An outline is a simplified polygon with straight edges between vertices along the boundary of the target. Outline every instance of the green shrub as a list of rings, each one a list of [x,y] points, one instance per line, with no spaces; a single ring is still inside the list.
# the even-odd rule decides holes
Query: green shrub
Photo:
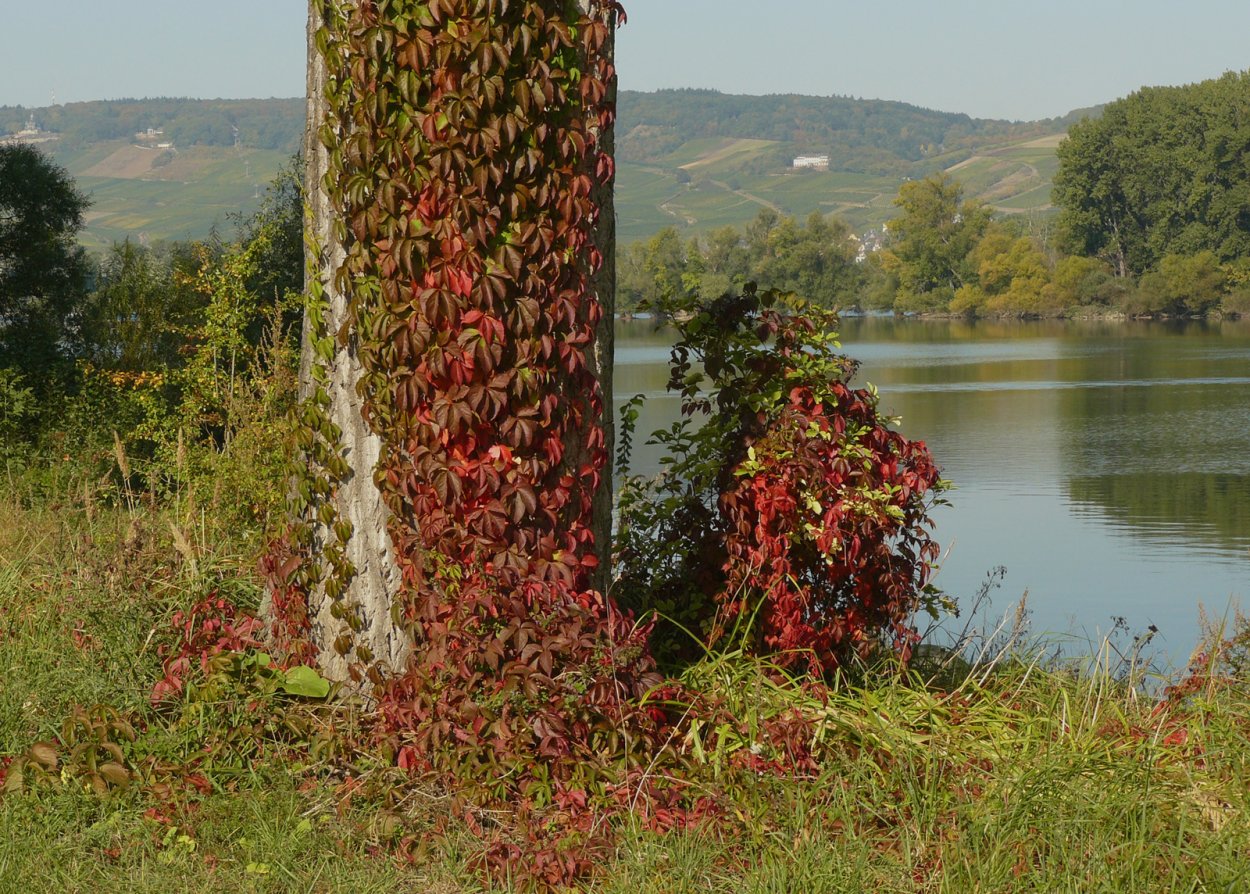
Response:
[[[777,292],[759,292],[750,284],[740,296],[729,294],[707,303],[692,299],[665,308],[676,320],[680,338],[673,349],[669,390],[681,395],[683,420],[651,437],[666,450],[665,471],[655,480],[626,476],[620,493],[616,596],[623,606],[662,617],[654,647],[660,658],[680,662],[699,657],[705,645],[739,644],[732,631],[745,635],[751,652],[770,655],[781,666],[806,665],[824,673],[887,642],[906,651],[915,638],[909,619],[919,607],[937,605],[938,594],[927,583],[938,548],[929,533],[929,510],[944,485],[924,444],[900,437],[878,411],[875,391],[848,386],[856,364],[836,351],[836,315]],[[618,469],[626,469],[632,434],[633,405],[627,407]]]

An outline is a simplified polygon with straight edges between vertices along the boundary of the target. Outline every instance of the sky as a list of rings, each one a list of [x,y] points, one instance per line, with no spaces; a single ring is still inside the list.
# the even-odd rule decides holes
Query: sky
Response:
[[[622,89],[708,87],[731,93],[797,93],[899,100],[934,109],[1016,120],[1052,117],[1123,96],[1144,85],[1184,84],[1250,68],[1250,4],[1244,0],[1037,0],[769,0],[625,0],[630,19],[618,36],[617,62]],[[42,106],[57,102],[130,97],[187,96],[208,98],[283,97],[303,94],[305,0],[59,0],[55,3],[0,0],[0,105]]]

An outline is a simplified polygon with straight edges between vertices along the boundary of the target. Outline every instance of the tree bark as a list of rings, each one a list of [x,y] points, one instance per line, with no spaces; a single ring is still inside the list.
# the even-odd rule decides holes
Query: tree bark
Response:
[[[309,594],[310,635],[318,650],[322,672],[331,679],[347,680],[350,656],[340,655],[333,645],[339,636],[350,633],[354,644],[363,644],[385,668],[398,669],[411,648],[403,631],[392,622],[391,605],[402,581],[388,530],[389,513],[372,478],[383,446],[380,438],[370,430],[362,415],[362,400],[356,388],[363,371],[355,350],[354,332],[345,339],[336,338],[336,352],[329,366],[326,386],[330,399],[330,417],[342,432],[340,449],[352,471],[333,497],[339,516],[351,522],[354,531],[345,545],[348,558],[356,570],[343,601],[353,607],[363,625],[357,632],[331,614],[332,600],[321,585]],[[305,252],[317,252],[306,260],[307,276],[319,278],[324,288],[327,331],[333,334],[342,332],[348,319],[348,298],[336,287],[334,274],[344,259],[344,246],[334,235],[336,211],[323,183],[329,155],[318,134],[326,115],[326,65],[314,42],[325,0],[310,0],[308,22],[307,124],[305,150],[309,233]],[[301,358],[301,388],[306,398],[314,386],[312,367],[314,361],[309,320],[305,317]],[[323,526],[316,526],[314,544],[325,544],[331,535]]]
[[[307,130],[306,141],[309,253],[306,275],[319,281],[324,289],[327,331],[337,336],[335,354],[327,369],[331,419],[342,432],[340,449],[352,471],[332,498],[340,518],[350,521],[354,530],[346,545],[347,556],[356,571],[341,602],[352,607],[360,622],[358,631],[331,614],[332,600],[320,586],[309,594],[308,612],[313,643],[318,648],[321,670],[328,678],[348,679],[351,654],[341,655],[334,645],[341,636],[350,635],[353,646],[364,645],[384,672],[400,668],[412,646],[404,632],[392,620],[392,603],[402,583],[388,527],[389,512],[372,478],[384,445],[365,422],[357,386],[364,372],[355,349],[356,337],[349,324],[348,299],[336,285],[334,274],[344,261],[345,247],[335,234],[336,210],[323,182],[330,155],[318,135],[328,111],[325,96],[327,70],[315,42],[326,0],[310,0],[307,30]],[[610,579],[612,492],[613,418],[611,385],[615,272],[613,182],[600,184],[595,195],[601,210],[594,241],[604,260],[590,284],[604,310],[589,359],[601,386],[604,411],[602,420],[609,461],[594,499],[593,526],[599,562],[593,585],[605,592]],[[314,391],[312,336],[308,319],[304,322],[300,383],[305,397]],[[611,124],[600,133],[601,144],[610,155],[614,147]],[[314,549],[330,541],[331,533],[322,526],[315,528]],[[578,0],[584,12],[597,5],[593,0]],[[610,86],[613,105],[617,86],[614,77]]]
[[[615,414],[613,403],[614,330],[616,281],[614,188],[615,176],[614,171],[612,178],[598,186],[593,195],[601,211],[594,236],[596,245],[602,257],[602,265],[592,278],[591,285],[604,312],[597,328],[595,345],[590,358],[594,373],[600,385],[604,407],[602,425],[607,453],[607,466],[594,500],[592,525],[599,564],[593,579],[593,587],[606,594],[611,581],[613,490],[612,472],[615,454]],[[615,159],[614,127],[609,126],[599,132],[600,147],[610,158]],[[609,36],[604,48],[610,60],[614,58],[615,16],[608,16]],[[609,84],[609,103],[615,112],[618,81],[614,75]],[[590,12],[591,0],[578,0],[584,12]]]

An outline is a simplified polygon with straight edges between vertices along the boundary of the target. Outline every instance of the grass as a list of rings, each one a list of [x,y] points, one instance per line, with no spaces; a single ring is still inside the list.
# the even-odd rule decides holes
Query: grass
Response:
[[[455,880],[433,871],[399,869],[392,861],[369,854],[375,845],[358,833],[356,817],[339,818],[331,811],[310,813],[310,799],[276,778],[258,778],[248,791],[205,797],[188,814],[165,821],[151,818],[141,800],[122,797],[107,801],[70,789],[34,797],[9,798],[0,813],[0,886],[5,891],[52,890],[63,892],[249,892],[325,891],[388,894],[398,891],[454,892],[464,890]]]
[[[687,672],[685,682],[719,701],[732,721],[720,727],[686,725],[674,743],[702,787],[721,792],[727,821],[659,834],[635,817],[618,821],[616,851],[585,889],[606,894],[654,892],[1219,892],[1250,890],[1250,687],[1232,649],[1170,701],[1149,696],[1108,647],[1080,667],[1028,658],[1038,650],[1018,645],[993,664],[929,666],[930,684],[886,670],[861,673],[818,695],[739,653],[710,658]],[[188,714],[154,713],[147,703],[172,613],[210,592],[225,591],[245,605],[260,600],[250,549],[231,527],[190,509],[185,495],[163,507],[111,501],[96,476],[81,480],[62,472],[56,488],[9,487],[0,505],[0,758],[58,736],[77,706],[112,705],[144,720],[138,740],[125,746],[132,765],[158,757],[194,761],[212,786],[179,794],[135,787],[97,795],[70,768],[22,791],[0,796],[0,891],[133,892],[470,892],[492,890],[471,871],[478,844],[445,799],[360,756],[348,771],[303,747],[277,748],[266,732],[237,741],[214,727],[242,711],[226,699],[191,724]],[[799,775],[733,774],[734,758],[773,747],[760,730],[792,712],[805,718],[815,767]],[[176,545],[171,523],[190,541],[192,556]]]
[[[683,226],[685,222],[673,213],[663,210],[666,204],[685,190],[672,173],[648,166],[626,163],[620,163],[617,174],[616,203],[618,238],[623,242],[630,242],[650,237],[660,230],[671,225]]]

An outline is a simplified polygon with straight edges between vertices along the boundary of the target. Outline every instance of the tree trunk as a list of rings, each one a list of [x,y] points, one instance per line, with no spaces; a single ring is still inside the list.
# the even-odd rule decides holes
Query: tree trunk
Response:
[[[405,632],[392,621],[392,603],[402,583],[388,526],[389,512],[373,479],[384,445],[362,417],[363,400],[356,387],[363,373],[350,320],[347,298],[337,286],[335,274],[345,259],[345,246],[335,233],[336,209],[322,182],[330,157],[318,134],[329,110],[325,95],[327,69],[314,41],[327,0],[310,0],[308,21],[307,82],[306,188],[308,197],[307,288],[319,281],[324,291],[326,331],[335,337],[335,354],[327,366],[325,387],[330,399],[329,417],[342,432],[339,449],[351,470],[332,497],[339,518],[350,522],[353,530],[344,547],[355,572],[342,599],[333,600],[320,583],[307,595],[310,633],[323,673],[332,679],[347,680],[353,657],[335,646],[348,636],[354,649],[363,645],[383,670],[399,670],[412,646]],[[612,416],[611,391],[615,266],[612,182],[600,185],[595,196],[602,209],[594,241],[604,261],[591,283],[605,312],[596,332],[597,342],[589,357],[602,387],[604,414],[602,421],[608,446],[609,466],[594,500],[594,532],[599,564],[594,583],[602,591],[610,581]],[[305,398],[314,391],[312,333],[305,319],[301,363],[301,387]],[[334,538],[328,527],[314,523],[313,556]],[[332,616],[335,601],[351,606],[358,622]],[[612,146],[611,127],[600,138],[610,153]],[[578,0],[584,10],[591,6],[591,0]],[[609,85],[615,102],[615,80]]]
[[[330,398],[329,415],[342,432],[340,449],[351,470],[333,498],[340,517],[351,521],[354,532],[345,544],[347,557],[357,571],[348,586],[345,602],[353,606],[364,626],[352,635],[355,643],[363,643],[379,661],[395,670],[402,664],[409,646],[402,631],[391,620],[391,602],[401,582],[387,526],[388,512],[371,477],[382,450],[382,440],[370,430],[361,413],[362,400],[355,387],[363,374],[350,332],[346,339],[336,338],[336,352],[328,366],[326,388]],[[326,67],[313,39],[320,25],[324,0],[310,0],[308,22],[307,124],[305,147],[308,208],[306,253],[317,252],[306,258],[307,276],[319,278],[325,290],[326,330],[333,335],[343,330],[348,318],[347,299],[336,286],[334,274],[344,259],[344,247],[334,234],[335,210],[322,182],[329,155],[317,133],[326,117]],[[310,635],[319,652],[319,663],[327,677],[344,681],[348,676],[349,657],[332,648],[336,638],[350,632],[349,625],[331,615],[332,600],[321,584],[309,594]],[[311,372],[314,361],[309,321],[305,318],[301,359],[301,395],[307,397],[314,386]],[[315,529],[314,546],[328,542],[330,533],[320,524]]]
[[[595,588],[606,594],[612,579],[611,564],[613,493],[612,472],[615,454],[615,413],[613,405],[613,381],[616,278],[614,186],[615,179],[615,175],[597,188],[594,197],[601,210],[595,235],[595,243],[602,256],[602,266],[592,279],[591,285],[604,312],[596,331],[596,342],[590,358],[603,395],[604,411],[601,421],[608,459],[602,482],[595,496],[592,525],[599,564],[594,579]],[[615,160],[614,129],[609,127],[598,135],[604,152]],[[609,82],[609,101],[615,110],[617,85],[615,77]],[[610,58],[614,57],[614,31],[610,31],[606,46]],[[590,0],[579,0],[582,10],[588,10]]]

